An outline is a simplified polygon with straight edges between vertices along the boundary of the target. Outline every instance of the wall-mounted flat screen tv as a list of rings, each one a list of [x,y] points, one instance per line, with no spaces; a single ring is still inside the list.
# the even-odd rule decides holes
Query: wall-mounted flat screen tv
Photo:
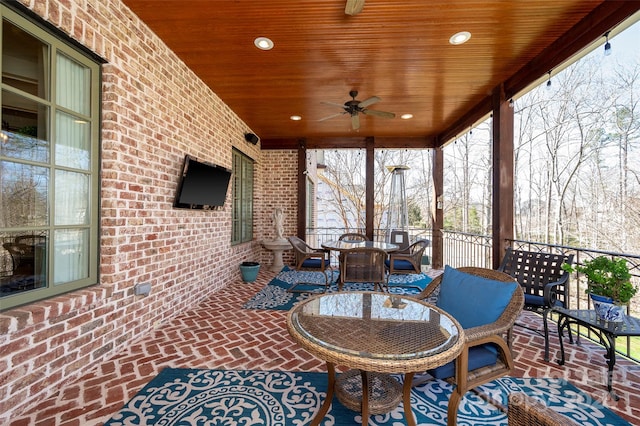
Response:
[[[223,206],[226,198],[232,171],[221,166],[197,160],[194,156],[186,155],[184,160],[181,178],[178,184],[176,196],[174,200],[174,208],[199,209],[210,209]]]

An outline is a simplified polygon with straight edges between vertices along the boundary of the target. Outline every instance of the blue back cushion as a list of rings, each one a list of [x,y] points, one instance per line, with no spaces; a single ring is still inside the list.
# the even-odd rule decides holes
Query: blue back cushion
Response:
[[[509,303],[513,293],[519,285],[517,282],[507,283],[488,279],[459,271],[446,265],[440,288],[440,291],[436,305],[452,315],[461,325],[465,329],[491,323],[497,320]]]

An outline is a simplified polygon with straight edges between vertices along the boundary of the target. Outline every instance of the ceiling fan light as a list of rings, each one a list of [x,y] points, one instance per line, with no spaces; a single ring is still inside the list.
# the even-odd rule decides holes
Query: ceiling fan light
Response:
[[[361,12],[364,6],[365,0],[347,0],[345,7],[345,14],[350,15],[355,15]]]
[[[271,50],[274,46],[274,45],[273,41],[266,37],[257,37],[254,41],[254,45],[258,48],[262,50]]]
[[[451,36],[449,40],[450,44],[455,45],[459,45],[467,42],[471,37],[471,33],[467,31],[461,31]]]

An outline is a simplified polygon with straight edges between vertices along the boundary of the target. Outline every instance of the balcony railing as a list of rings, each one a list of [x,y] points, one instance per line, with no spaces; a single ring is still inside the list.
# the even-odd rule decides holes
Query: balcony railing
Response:
[[[452,267],[458,267],[469,266],[487,268],[492,269],[492,238],[488,236],[461,232],[443,231],[443,263]]]
[[[319,247],[325,242],[338,239],[343,233],[359,233],[364,234],[366,233],[365,229],[359,228],[307,228],[306,233],[307,242],[314,247]],[[424,239],[431,240],[431,229],[417,228],[408,228],[409,240],[413,242],[419,239]],[[388,230],[386,229],[374,229],[374,241],[385,241]],[[337,265],[337,259],[336,254],[332,254],[332,263]],[[430,257],[431,254],[429,246],[425,251],[425,255]]]
[[[452,231],[443,231],[443,263],[454,267],[471,266],[487,268],[492,268],[492,236]],[[567,254],[573,254],[575,264],[580,265],[585,261],[600,256],[607,256],[626,259],[632,276],[632,281],[636,286],[640,285],[640,255],[620,253],[520,240],[513,240],[509,243],[516,249]],[[568,306],[572,309],[592,309],[591,302],[585,291],[587,284],[585,278],[578,274],[573,274],[570,278],[568,285]],[[364,229],[326,228],[308,228],[307,233],[307,239],[318,246],[327,241],[337,239],[343,232],[357,232],[364,233]],[[640,362],[640,337],[625,337],[618,339],[617,350],[623,355]],[[411,242],[420,238],[431,239],[431,229],[410,228],[409,233]],[[628,315],[640,316],[640,294],[634,297],[628,307]],[[383,229],[376,229],[374,233],[376,240],[384,240],[387,231]],[[587,337],[592,338],[590,331],[579,328],[579,332],[584,333]]]

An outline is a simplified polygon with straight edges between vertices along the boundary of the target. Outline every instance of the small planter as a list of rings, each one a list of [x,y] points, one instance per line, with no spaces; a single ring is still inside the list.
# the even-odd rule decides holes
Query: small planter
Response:
[[[623,305],[616,305],[611,298],[598,295],[591,293],[590,296],[597,316],[603,321],[616,322],[622,322],[625,314],[624,310],[625,306]]]
[[[257,262],[243,262],[240,264],[240,268],[243,281],[248,283],[253,282],[257,279],[257,276],[261,265]]]

